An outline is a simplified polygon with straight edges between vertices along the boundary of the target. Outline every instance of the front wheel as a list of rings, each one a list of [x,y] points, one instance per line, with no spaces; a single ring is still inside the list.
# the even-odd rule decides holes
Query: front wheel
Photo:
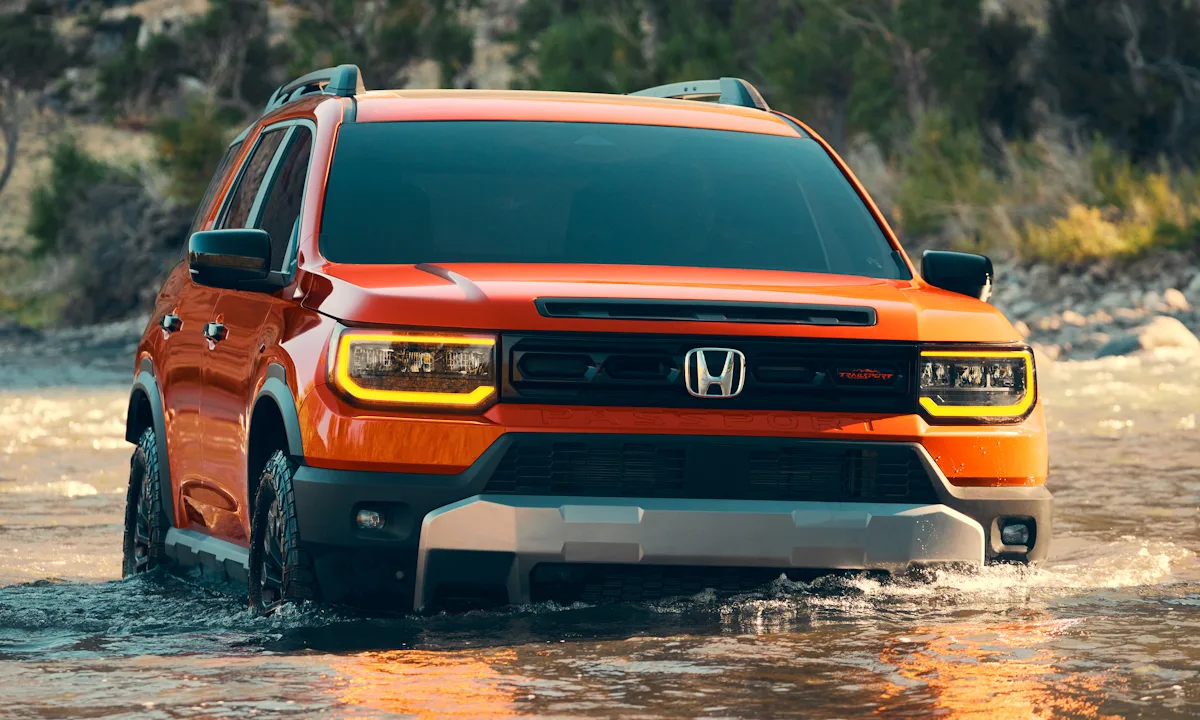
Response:
[[[288,601],[319,601],[319,591],[310,555],[301,545],[292,486],[295,464],[284,452],[276,451],[269,459],[261,476],[256,494],[251,526],[251,541],[249,559],[249,593],[251,609],[258,614],[269,614]]]
[[[148,572],[166,563],[165,538],[169,522],[163,507],[156,436],[152,428],[146,428],[140,437],[132,457],[125,515],[123,547],[123,575],[127,577]]]

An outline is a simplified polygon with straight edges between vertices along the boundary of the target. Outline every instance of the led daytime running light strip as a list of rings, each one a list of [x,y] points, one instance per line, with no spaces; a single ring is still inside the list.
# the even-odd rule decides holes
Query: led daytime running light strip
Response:
[[[362,387],[349,374],[349,356],[351,342],[370,342],[394,344],[408,343],[471,346],[496,346],[493,338],[452,336],[393,334],[369,334],[349,331],[342,333],[338,340],[338,350],[335,365],[334,377],[336,385],[355,398],[366,402],[470,408],[477,406],[489,398],[495,391],[494,385],[479,386],[469,393],[456,393],[390,390],[382,390]]]
[[[1018,417],[1026,413],[1035,401],[1035,383],[1033,357],[1029,351],[921,351],[921,358],[953,358],[1004,359],[1021,358],[1025,360],[1025,391],[1020,401],[1013,405],[1005,406],[939,406],[932,398],[921,396],[919,402],[922,408],[932,416],[937,417],[968,418],[1007,418]]]

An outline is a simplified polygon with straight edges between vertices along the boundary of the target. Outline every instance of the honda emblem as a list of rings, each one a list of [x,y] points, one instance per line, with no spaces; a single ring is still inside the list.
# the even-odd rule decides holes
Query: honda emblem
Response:
[[[744,388],[746,364],[744,354],[737,350],[725,348],[697,348],[688,351],[685,357],[684,379],[686,388],[691,395],[696,397],[711,398],[721,397],[728,398],[738,396]],[[713,371],[714,361],[719,370]]]

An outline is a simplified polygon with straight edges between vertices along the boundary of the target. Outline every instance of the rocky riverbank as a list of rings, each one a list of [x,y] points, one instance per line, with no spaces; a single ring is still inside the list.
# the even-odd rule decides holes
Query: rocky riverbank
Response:
[[[132,380],[134,358],[137,346],[147,322],[145,315],[117,322],[70,328],[39,330],[5,322],[0,318],[0,390],[68,386],[93,387],[97,386],[127,384]]]
[[[1200,327],[1200,266],[1194,257],[1180,253],[1165,252],[1133,263],[1099,262],[1077,267],[1001,264],[996,266],[996,286],[992,300],[1046,359],[1085,359],[1108,355],[1123,355],[1159,347],[1178,347],[1200,352],[1200,342],[1194,334]]]

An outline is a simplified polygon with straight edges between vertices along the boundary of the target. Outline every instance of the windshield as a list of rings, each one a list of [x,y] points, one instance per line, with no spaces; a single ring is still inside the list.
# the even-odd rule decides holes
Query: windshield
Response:
[[[822,147],[810,139],[699,129],[634,125],[541,122],[459,121],[348,124],[341,127],[327,186],[320,239],[320,251],[329,261],[354,264],[495,262],[689,266],[819,272],[885,278],[909,278],[871,213]]]

